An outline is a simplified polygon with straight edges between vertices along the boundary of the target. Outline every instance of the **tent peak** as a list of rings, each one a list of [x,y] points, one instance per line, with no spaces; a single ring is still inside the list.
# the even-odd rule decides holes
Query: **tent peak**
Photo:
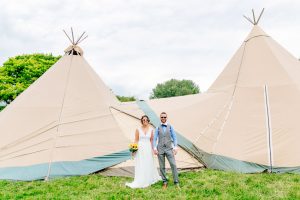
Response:
[[[71,43],[71,44],[65,51],[66,54],[71,55],[71,54],[74,55],[81,55],[82,57],[83,53],[82,49],[78,46],[76,46],[88,37],[88,35],[85,36],[85,30],[75,41],[74,34],[72,27],[71,28],[71,36],[73,37],[71,37],[67,34],[65,30],[63,30],[63,31]],[[86,37],[83,37],[84,36]]]
[[[244,42],[248,42],[249,41],[253,38],[256,38],[262,36],[266,37],[270,37],[269,35],[262,30],[259,26],[260,25],[254,25],[251,31],[248,35],[244,41]]]
[[[84,36],[86,32],[84,31],[80,36],[80,38],[79,36],[75,42],[74,33],[72,27],[71,28],[71,32],[72,40],[71,38],[66,32],[64,29],[63,31],[71,43],[73,45],[77,45],[87,38],[88,36],[87,34],[83,39],[83,35]]]
[[[83,51],[79,46],[75,45],[71,45],[66,49],[64,50],[65,54],[70,55],[76,55],[83,56]]]
[[[244,15],[243,15],[246,20],[248,20],[251,24],[256,25],[258,24],[264,11],[264,8],[263,8],[259,15],[259,16],[256,21],[254,10],[255,9],[252,9],[252,13],[253,19],[252,20],[248,17]]]

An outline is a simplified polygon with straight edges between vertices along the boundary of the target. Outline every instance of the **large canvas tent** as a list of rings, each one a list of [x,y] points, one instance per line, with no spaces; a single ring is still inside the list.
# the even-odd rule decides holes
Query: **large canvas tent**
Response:
[[[179,143],[183,148],[190,152],[205,166],[209,168],[250,173],[266,171],[279,172],[300,172],[300,148],[298,142],[300,138],[299,116],[300,112],[300,62],[282,47],[259,27],[254,20],[252,30],[219,76],[208,90],[202,94],[146,101],[147,105],[157,116],[163,108],[168,114],[177,131],[182,137]]]
[[[92,173],[131,159],[128,145],[132,140],[135,129],[140,125],[139,118],[145,113],[137,107],[133,109],[130,104],[122,105],[111,91],[102,81],[92,69],[84,58],[82,49],[78,46],[79,40],[75,42],[72,38],[72,45],[65,50],[65,55],[0,113],[0,137],[0,179],[23,180],[47,179],[61,176],[80,175]],[[194,163],[199,166],[191,156],[183,152],[178,161],[193,160],[187,165],[183,161],[184,168],[195,167]],[[118,166],[122,168],[134,165],[130,161]],[[117,176],[121,169],[112,173]],[[130,115],[129,110],[134,111]],[[128,107],[132,109],[124,109]]]

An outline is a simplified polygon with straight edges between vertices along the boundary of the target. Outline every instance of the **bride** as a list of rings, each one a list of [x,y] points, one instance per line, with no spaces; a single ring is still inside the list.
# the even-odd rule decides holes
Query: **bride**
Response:
[[[154,163],[153,153],[152,152],[152,148],[153,132],[153,128],[149,125],[150,120],[148,116],[144,115],[141,119],[142,126],[136,130],[135,135],[135,143],[138,143],[138,151],[136,152],[135,159],[135,170],[134,181],[130,183],[126,183],[126,186],[128,186],[132,188],[144,188],[150,186],[150,185],[155,183],[160,180],[161,180],[161,178],[158,173],[158,171]]]

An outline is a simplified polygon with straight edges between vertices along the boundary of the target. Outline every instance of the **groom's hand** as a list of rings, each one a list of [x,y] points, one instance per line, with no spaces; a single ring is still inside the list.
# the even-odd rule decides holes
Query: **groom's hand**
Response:
[[[158,155],[158,153],[157,149],[154,149],[153,151],[155,155]]]
[[[173,154],[176,155],[178,151],[178,148],[176,146],[173,150]]]

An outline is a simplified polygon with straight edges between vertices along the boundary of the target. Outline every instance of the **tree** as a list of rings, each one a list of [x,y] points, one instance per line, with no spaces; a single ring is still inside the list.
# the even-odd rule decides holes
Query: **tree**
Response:
[[[10,103],[31,84],[36,80],[56,62],[61,56],[54,56],[51,54],[30,54],[24,55],[16,56],[7,60],[0,69],[0,102],[4,102],[6,104]]]
[[[116,97],[117,97],[119,101],[124,102],[136,101],[135,97],[131,96],[128,96],[130,97],[116,95]]]
[[[0,111],[4,109],[6,107],[1,105],[0,106]]]
[[[151,90],[153,91],[152,92],[150,96],[150,99],[161,98],[178,96],[182,96],[192,94],[196,94],[200,92],[199,86],[196,84],[191,80],[182,80],[172,79],[163,83],[157,84],[155,88]]]

